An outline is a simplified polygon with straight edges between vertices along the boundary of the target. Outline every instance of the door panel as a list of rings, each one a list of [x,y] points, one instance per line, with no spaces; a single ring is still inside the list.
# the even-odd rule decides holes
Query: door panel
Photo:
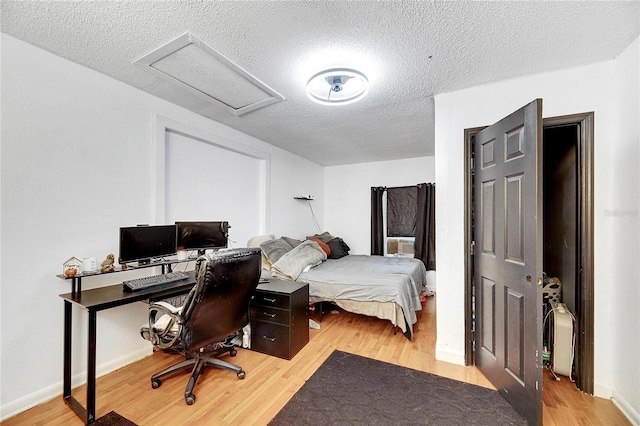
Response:
[[[523,232],[522,213],[522,183],[523,175],[519,174],[515,176],[505,177],[506,197],[505,203],[506,207],[506,223],[505,230],[506,251],[505,256],[507,260],[521,264],[524,262]]]
[[[541,178],[541,160],[538,154],[542,139],[542,100],[537,100],[475,135],[475,151],[479,157],[474,175],[475,207],[479,220],[474,235],[477,251],[474,260],[475,281],[478,288],[476,304],[476,364],[499,391],[531,424],[542,424],[542,307],[541,290],[537,285],[537,280],[542,277],[542,251]]]
[[[482,338],[476,341],[480,344],[484,353],[495,358],[495,347],[494,343],[495,327],[495,282],[485,277],[481,277],[481,298],[478,300],[483,304],[482,309],[477,310],[481,316],[478,320],[478,329]]]
[[[524,316],[523,295],[508,290],[506,294],[506,309],[507,313],[506,332],[506,345],[505,350],[506,364],[505,366],[507,371],[522,384],[524,382],[523,347],[523,343],[524,332],[523,328],[524,324],[523,318]]]

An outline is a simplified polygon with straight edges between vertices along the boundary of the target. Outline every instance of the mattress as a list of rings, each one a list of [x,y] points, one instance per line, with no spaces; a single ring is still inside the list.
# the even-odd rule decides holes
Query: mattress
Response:
[[[426,290],[426,269],[419,259],[407,258],[358,255],[350,255],[337,259],[329,259],[301,273],[296,280],[309,283],[310,300],[323,301],[344,302],[347,310],[368,315],[373,314],[390,320],[412,338],[413,326],[417,320],[416,312],[422,309],[419,292]],[[348,305],[347,301],[358,302],[375,302],[373,305],[360,303]],[[405,321],[397,321],[400,317]],[[402,317],[398,316],[400,310]]]

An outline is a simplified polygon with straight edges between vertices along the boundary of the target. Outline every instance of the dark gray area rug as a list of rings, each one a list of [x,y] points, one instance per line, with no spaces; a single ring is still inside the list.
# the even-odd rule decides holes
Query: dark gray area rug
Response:
[[[118,414],[114,411],[112,411],[97,419],[92,425],[105,426],[136,426],[136,424],[130,421],[122,416]]]
[[[329,357],[273,419],[269,424],[273,426],[286,425],[446,425],[527,425],[526,420],[519,415],[497,391],[407,368],[335,350]]]

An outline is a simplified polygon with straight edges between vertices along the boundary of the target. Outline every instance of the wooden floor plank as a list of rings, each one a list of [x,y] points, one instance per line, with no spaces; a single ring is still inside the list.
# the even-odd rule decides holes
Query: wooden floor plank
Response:
[[[226,356],[231,361],[242,366],[246,373],[245,380],[238,380],[235,374],[226,370],[210,369],[199,379],[194,391],[197,398],[194,405],[186,406],[183,395],[188,373],[166,378],[158,390],[150,387],[150,374],[180,360],[178,356],[159,352],[97,379],[97,417],[113,410],[141,426],[162,424],[183,425],[266,425],[335,349],[436,374],[490,388],[494,388],[477,368],[460,366],[435,360],[435,340],[436,334],[435,301],[432,296],[418,315],[418,322],[414,329],[414,341],[409,341],[399,332],[394,335],[389,321],[348,313],[334,307],[338,314],[327,313],[320,324],[320,330],[310,329],[310,342],[290,361],[247,350],[240,349],[236,357]],[[626,425],[630,424],[611,401],[582,394],[568,378],[561,377],[561,381],[551,381],[549,371],[544,371],[544,425]],[[28,410],[2,422],[3,426],[26,425],[82,425],[82,421],[69,409],[59,397]],[[78,399],[82,399],[83,387],[73,390]]]

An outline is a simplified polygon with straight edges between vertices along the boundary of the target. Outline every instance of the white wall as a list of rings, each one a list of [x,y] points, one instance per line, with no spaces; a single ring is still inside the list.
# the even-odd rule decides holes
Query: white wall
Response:
[[[342,237],[351,249],[350,254],[371,254],[371,186],[384,186],[389,187],[414,185],[420,183],[435,183],[435,156],[408,159],[325,167],[325,229],[335,235]],[[430,291],[436,291],[435,271],[427,271],[427,286]],[[437,185],[436,193],[441,189]]]
[[[351,254],[370,254],[371,230],[371,186],[385,186],[389,187],[413,185],[424,182],[433,184],[435,177],[435,160],[433,156],[410,159],[377,162],[325,167],[325,220],[326,230],[343,238],[351,248]]]
[[[62,391],[63,301],[57,295],[71,291],[69,283],[56,277],[62,270],[62,263],[69,257],[97,256],[100,261],[109,253],[118,253],[118,227],[138,223],[154,223],[157,216],[154,127],[160,115],[229,141],[267,153],[271,159],[268,181],[270,202],[264,226],[266,231],[304,235],[316,231],[307,214],[309,208],[292,199],[300,192],[314,194],[317,219],[323,225],[323,167],[192,113],[88,69],[74,64],[2,33],[1,44],[2,101],[1,218],[0,345],[0,417],[5,418],[52,397],[59,397]],[[139,303],[98,313],[97,372],[102,374],[152,352],[150,345],[139,336],[137,327],[146,321],[146,305]],[[85,380],[86,356],[86,316],[83,310],[74,307],[74,382]],[[106,276],[83,281],[83,289],[116,283],[122,277]],[[242,170],[237,170],[237,177],[242,179]]]
[[[156,157],[159,163],[158,168],[164,171],[158,175],[164,175],[164,188],[158,184],[157,192],[164,201],[156,203],[162,210],[158,215],[164,218],[163,223],[192,220],[228,220],[230,225],[228,247],[243,247],[252,236],[263,234],[265,218],[262,206],[266,196],[264,189],[269,156],[263,153],[255,153],[265,158],[257,158],[250,152],[240,152],[215,142],[217,138],[211,134],[207,140],[200,135],[188,135],[188,128],[178,133],[169,130],[157,135],[158,143],[165,145],[165,155]]]
[[[611,356],[613,399],[635,424],[640,424],[640,308],[640,125],[640,37],[615,60],[614,88],[616,101],[615,108],[615,166],[611,171],[611,186],[616,189],[610,195],[611,199],[605,209],[605,223],[607,224],[613,252],[607,260],[610,265],[610,275],[606,277],[604,285],[612,290],[611,303],[612,345]],[[623,283],[619,285],[611,285],[611,283]]]
[[[438,281],[438,309],[436,358],[462,364],[464,360],[464,173],[463,169],[464,149],[463,133],[464,129],[493,123],[536,98],[543,98],[543,116],[548,117],[590,111],[595,111],[595,182],[594,187],[595,249],[595,392],[601,396],[611,396],[614,390],[634,410],[636,418],[640,410],[637,393],[639,380],[637,360],[639,333],[638,308],[638,285],[640,278],[637,267],[638,239],[638,109],[638,39],[624,53],[623,58],[567,70],[530,76],[435,96],[437,209],[436,218]],[[634,212],[628,217],[612,217],[608,212],[618,210]],[[621,110],[628,110],[621,117]]]

